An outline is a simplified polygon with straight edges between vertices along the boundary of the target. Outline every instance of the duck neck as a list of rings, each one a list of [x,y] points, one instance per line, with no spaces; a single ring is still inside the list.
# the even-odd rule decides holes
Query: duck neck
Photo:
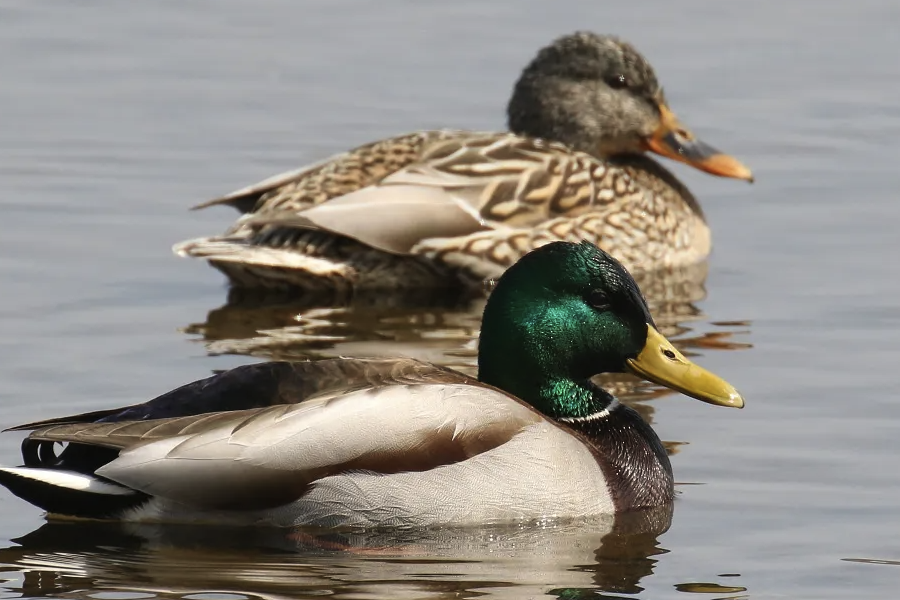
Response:
[[[495,344],[490,336],[485,340],[483,331],[479,355],[479,381],[499,388],[531,405],[543,413],[556,419],[572,419],[590,416],[606,410],[615,401],[613,396],[588,380],[579,380],[558,374],[547,368],[548,361],[534,360],[529,348],[513,343]]]
[[[689,211],[705,223],[705,216],[699,203],[687,187],[672,173],[661,164],[652,158],[644,154],[616,154],[606,158],[607,162],[623,168],[642,187],[652,191],[666,200],[681,199],[687,206]]]
[[[529,401],[533,405],[539,408],[549,415],[559,420],[581,419],[604,413],[609,410],[615,400],[613,396],[589,380],[579,382],[568,379],[549,380],[540,392],[536,401],[542,403],[537,405]],[[550,410],[544,410],[540,406],[547,406]]]

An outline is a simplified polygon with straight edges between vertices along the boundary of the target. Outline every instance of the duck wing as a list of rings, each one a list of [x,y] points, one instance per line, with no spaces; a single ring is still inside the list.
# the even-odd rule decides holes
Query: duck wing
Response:
[[[259,235],[256,239],[281,239],[277,231],[284,228],[316,229],[356,240],[370,247],[395,254],[410,254],[422,240],[456,238],[486,232],[499,232],[501,236],[530,228],[558,216],[574,217],[612,201],[613,195],[602,193],[608,169],[587,155],[573,152],[558,144],[507,134],[472,134],[466,136],[435,141],[424,150],[420,159],[388,175],[376,183],[314,205],[299,202],[261,205],[256,212],[239,220],[229,235],[237,237]]]
[[[390,174],[418,160],[424,148],[436,141],[466,135],[467,132],[448,130],[434,130],[410,133],[370,143],[332,156],[317,162],[273,176],[254,184],[194,206],[193,210],[219,205],[231,206],[243,213],[262,211],[297,211],[376,183]]]
[[[363,471],[386,474],[407,471],[425,471],[461,461],[504,444],[527,427],[544,419],[533,409],[492,387],[463,383],[419,383],[374,387],[341,394],[328,394],[296,404],[153,420],[110,423],[75,423],[55,425],[32,432],[28,439],[47,442],[63,442],[118,449],[118,457],[96,470],[97,475],[137,491],[202,508],[236,510],[266,509],[299,499],[318,479],[346,472]]]
[[[193,416],[216,412],[236,411],[302,402],[312,397],[397,384],[411,385],[426,382],[468,383],[476,381],[460,373],[443,367],[410,359],[377,359],[335,358],[322,360],[297,362],[277,361],[243,365],[179,387],[144,403],[38,421],[11,427],[5,431],[33,430],[58,425],[82,423],[132,421]]]

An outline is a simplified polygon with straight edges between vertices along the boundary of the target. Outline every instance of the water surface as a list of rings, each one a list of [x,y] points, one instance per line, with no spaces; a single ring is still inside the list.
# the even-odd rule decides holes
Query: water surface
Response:
[[[900,575],[900,480],[895,467],[900,408],[896,398],[900,283],[896,151],[900,122],[900,70],[895,32],[900,6],[887,2],[794,2],[641,4],[508,0],[485,3],[212,1],[136,3],[17,0],[0,6],[0,132],[0,200],[5,227],[0,242],[0,421],[3,425],[143,400],[219,369],[255,360],[342,354],[408,354],[471,370],[481,301],[440,302],[413,311],[371,303],[332,307],[232,298],[213,269],[169,254],[172,242],[223,230],[235,216],[226,209],[186,212],[196,202],[379,137],[432,127],[500,128],[511,83],[538,46],[578,28],[617,33],[635,43],[655,65],[673,108],[701,137],[747,162],[758,176],[753,187],[671,166],[700,199],[714,231],[715,251],[700,277],[673,296],[654,303],[654,310],[679,345],[738,386],[748,401],[744,412],[720,410],[622,378],[609,384],[650,418],[673,455],[679,494],[671,520],[651,531],[609,531],[608,524],[548,524],[538,529],[428,533],[411,538],[196,531],[46,523],[38,511],[7,494],[0,494],[0,555],[8,597],[369,597],[687,597],[893,598]],[[0,464],[17,464],[20,435],[0,436]]]

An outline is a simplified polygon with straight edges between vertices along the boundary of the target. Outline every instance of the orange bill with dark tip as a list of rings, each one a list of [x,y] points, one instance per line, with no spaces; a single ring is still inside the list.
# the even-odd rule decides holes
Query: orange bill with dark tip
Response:
[[[675,115],[665,104],[660,104],[661,115],[660,124],[656,131],[645,141],[647,149],[662,156],[685,163],[705,172],[719,176],[753,181],[752,172],[738,160],[697,139],[689,130],[680,123]]]

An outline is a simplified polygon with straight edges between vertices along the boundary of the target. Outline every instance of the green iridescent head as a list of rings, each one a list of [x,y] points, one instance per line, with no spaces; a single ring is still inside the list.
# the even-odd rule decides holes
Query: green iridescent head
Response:
[[[602,373],[630,372],[704,401],[725,406],[743,407],[743,400],[730,384],[690,362],[657,331],[646,303],[633,278],[616,259],[590,243],[554,242],[529,253],[507,270],[497,283],[485,308],[479,348],[479,378],[530,403],[543,412],[558,418],[584,415],[598,409],[599,398],[592,398],[596,389],[587,381],[594,375]]]

